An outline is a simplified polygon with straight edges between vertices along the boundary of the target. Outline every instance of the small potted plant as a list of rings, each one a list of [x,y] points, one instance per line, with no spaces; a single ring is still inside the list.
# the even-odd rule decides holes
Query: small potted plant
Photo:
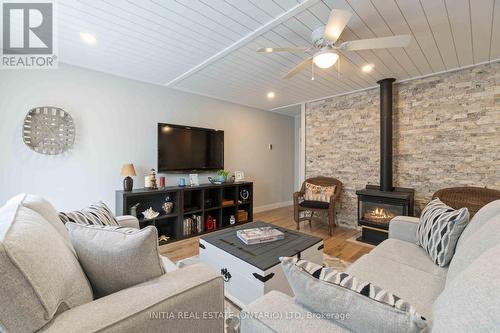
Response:
[[[218,170],[214,178],[210,177],[209,176],[209,181],[212,183],[217,184],[221,184],[227,182],[227,177],[229,173],[229,171],[227,171],[220,169],[222,170]]]
[[[228,171],[222,170],[218,170],[216,174],[216,180],[222,183],[225,183],[227,181],[227,177],[229,173]]]

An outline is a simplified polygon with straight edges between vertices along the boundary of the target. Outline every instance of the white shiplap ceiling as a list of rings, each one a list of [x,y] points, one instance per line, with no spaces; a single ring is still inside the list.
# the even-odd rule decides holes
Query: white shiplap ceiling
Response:
[[[373,86],[377,80],[386,77],[394,77],[401,80],[494,60],[500,59],[500,0],[223,0],[79,0],[58,1],[58,28],[60,61],[66,63],[221,99],[268,110],[284,106]],[[310,33],[316,28],[325,24],[332,8],[347,10],[354,14],[341,36],[341,41],[406,34],[412,34],[413,40],[409,47],[401,49],[343,52],[339,76],[335,69],[316,70],[314,82],[307,70],[289,80],[282,80],[280,76],[309,55],[299,53],[259,54],[254,51],[260,46],[310,46]],[[79,32],[89,32],[97,37],[97,46],[87,46],[80,41]],[[359,68],[368,63],[376,65],[371,73],[362,73]],[[276,96],[272,101],[265,97],[268,91],[274,91]]]

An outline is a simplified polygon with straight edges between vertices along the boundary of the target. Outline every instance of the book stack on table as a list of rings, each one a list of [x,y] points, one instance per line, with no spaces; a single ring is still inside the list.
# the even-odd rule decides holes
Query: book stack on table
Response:
[[[261,228],[256,228],[240,230],[237,231],[237,237],[247,245],[259,244],[261,243],[272,242],[278,240],[284,239],[284,233],[275,228],[269,227],[259,227]]]

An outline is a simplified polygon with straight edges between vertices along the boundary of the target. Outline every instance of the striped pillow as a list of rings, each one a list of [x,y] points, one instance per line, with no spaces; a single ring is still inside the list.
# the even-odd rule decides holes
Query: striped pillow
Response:
[[[327,315],[336,314],[349,314],[349,317],[333,318],[334,321],[355,332],[419,332],[427,326],[426,319],[421,316],[412,305],[390,292],[370,283],[359,279],[347,273],[338,271],[330,267],[326,267],[304,260],[288,257],[280,257],[281,264],[287,278],[298,302],[315,312],[324,315],[328,319],[332,319]],[[358,311],[362,309],[362,314]]]
[[[59,217],[63,223],[72,222],[83,225],[90,225],[113,226],[119,226],[119,225],[113,214],[107,205],[101,201],[100,202],[93,204],[86,208],[84,208],[79,211],[75,211],[66,213],[62,212],[59,213]]]
[[[427,205],[422,212],[420,219],[420,223],[417,229],[417,244],[421,246],[427,253],[434,263],[442,267],[448,265],[454,254],[457,242],[459,238],[469,221],[469,212],[467,208],[463,208],[456,210],[448,206],[436,198]]]

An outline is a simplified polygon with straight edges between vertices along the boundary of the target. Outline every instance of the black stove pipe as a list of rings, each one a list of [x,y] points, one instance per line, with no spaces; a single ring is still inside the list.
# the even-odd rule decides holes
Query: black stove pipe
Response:
[[[392,119],[392,99],[393,95],[392,90],[392,83],[396,80],[393,78],[388,78],[377,81],[380,86],[380,190],[385,191],[394,191],[393,184],[392,161],[393,149],[392,142],[393,138]]]

